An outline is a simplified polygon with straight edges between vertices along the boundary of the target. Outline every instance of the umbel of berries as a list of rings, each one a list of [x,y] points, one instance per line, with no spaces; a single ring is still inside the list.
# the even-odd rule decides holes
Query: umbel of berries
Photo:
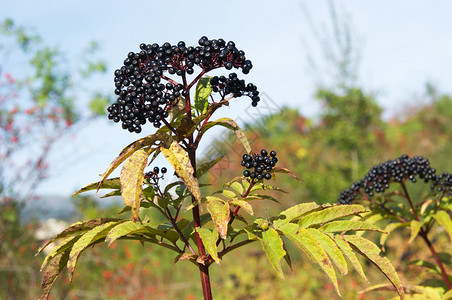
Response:
[[[241,69],[244,74],[248,74],[252,67],[251,61],[246,59],[244,51],[237,49],[233,41],[226,42],[222,39],[215,39],[209,40],[206,36],[199,39],[198,46],[186,46],[185,42],[181,41],[175,45],[168,43],[160,44],[140,44],[140,52],[130,52],[124,61],[124,65],[114,72],[115,93],[118,97],[115,103],[108,107],[108,118],[117,123],[121,122],[122,128],[132,132],[140,133],[144,124],[150,121],[157,129],[165,122],[171,109],[175,107],[181,99],[188,96],[190,88],[206,73],[217,68],[223,68],[230,70],[234,68]],[[215,92],[221,90],[222,95],[231,94],[235,97],[246,95],[252,99],[252,105],[256,106],[259,100],[257,88],[252,84],[246,85],[244,81],[237,78],[236,74],[232,72],[228,80],[216,79],[221,85],[213,84]],[[187,80],[188,75],[194,74],[196,67],[201,71],[190,84]]]
[[[242,158],[241,165],[247,169],[243,172],[243,176],[249,178],[253,180],[271,179],[272,176],[270,172],[272,171],[276,164],[278,160],[276,156],[276,152],[272,150],[269,154],[266,149],[261,149],[260,155],[256,153],[250,155],[245,153]]]
[[[441,185],[443,181],[437,180],[436,169],[432,168],[428,159],[421,156],[415,156],[411,158],[407,155],[403,155],[395,160],[389,160],[383,163],[377,165],[370,169],[368,173],[360,180],[356,182],[349,188],[341,192],[338,201],[341,204],[349,204],[360,194],[364,194],[371,198],[376,193],[383,193],[389,188],[391,183],[395,182],[400,183],[409,180],[413,182],[417,181],[417,177],[424,180],[424,182],[432,182],[432,190],[436,187]]]

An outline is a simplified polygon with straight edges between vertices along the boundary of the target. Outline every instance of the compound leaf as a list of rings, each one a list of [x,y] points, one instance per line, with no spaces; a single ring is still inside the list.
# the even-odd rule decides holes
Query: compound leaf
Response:
[[[333,237],[336,243],[336,244],[340,249],[344,255],[352,265],[353,267],[357,272],[365,281],[369,283],[369,282],[358,259],[357,258],[350,245],[344,240],[342,236],[338,235],[336,235]]]
[[[278,215],[277,219],[273,221],[273,225],[276,229],[285,224],[289,223],[293,220],[319,207],[320,206],[313,202],[309,203],[302,203],[291,207],[285,210]]]
[[[298,247],[307,254],[307,255],[313,262],[317,263],[320,267],[327,275],[335,287],[337,293],[340,295],[337,279],[334,269],[330,260],[326,252],[315,238],[307,229],[300,227],[296,224],[292,223],[288,223],[280,226],[279,230],[290,240]]]

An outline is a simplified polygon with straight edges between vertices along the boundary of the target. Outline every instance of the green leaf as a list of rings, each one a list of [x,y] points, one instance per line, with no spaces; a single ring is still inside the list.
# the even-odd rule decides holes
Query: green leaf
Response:
[[[201,238],[202,241],[204,245],[208,252],[217,264],[220,265],[220,260],[218,256],[216,243],[218,239],[218,231],[204,228],[197,228],[196,230]]]
[[[212,91],[212,87],[210,83],[210,77],[203,77],[199,79],[199,80],[196,87],[194,101],[194,106],[197,112],[201,113],[199,114],[203,114],[207,111],[208,103],[208,99]]]
[[[194,170],[190,161],[188,154],[176,141],[172,141],[169,147],[167,148],[162,145],[160,148],[161,151],[166,158],[171,164],[175,170],[177,174],[184,182],[187,187],[198,202],[199,206],[201,203],[201,196],[199,184],[197,178],[193,177]]]
[[[441,271],[439,267],[435,264],[432,263],[428,261],[422,260],[416,260],[408,262],[408,265],[414,265],[425,268],[439,275],[441,275]]]
[[[99,182],[99,187],[101,187],[107,178],[119,165],[136,151],[145,147],[149,147],[153,145],[158,141],[165,137],[163,135],[155,134],[140,139],[130,144],[122,150],[118,157],[114,159],[112,163],[109,166],[106,171],[102,176],[102,178]],[[153,151],[157,148],[152,148],[149,153],[149,156]]]
[[[343,236],[343,238],[346,241],[351,245],[353,249],[365,257],[379,269],[387,278],[395,288],[400,297],[404,299],[404,290],[402,284],[398,275],[396,271],[388,259],[379,255],[381,251],[375,244],[370,241],[359,236],[347,235]]]
[[[223,155],[222,155],[211,161],[203,164],[200,166],[198,168],[196,172],[197,178],[199,178],[203,175],[220,161],[225,156]]]
[[[167,239],[173,243],[174,243],[179,239],[179,235],[175,231],[169,230],[172,226],[168,228],[156,229],[151,227],[147,225],[144,225],[140,223],[131,221],[126,222],[122,223],[115,226],[110,230],[106,236],[105,240],[108,245],[111,245],[113,242],[122,237],[133,234],[141,234],[153,237],[157,235]]]
[[[121,196],[121,190],[115,190],[102,196],[99,198],[105,198],[115,196]]]
[[[118,218],[97,218],[99,219],[88,220],[90,221],[77,222],[71,225],[41,247],[38,250],[35,256],[37,255],[45,248],[51,243],[63,238],[80,234],[100,225],[105,223],[112,222],[116,222],[122,220]]]
[[[278,200],[271,196],[267,195],[254,194],[250,194],[246,197],[242,199],[247,201],[258,200],[270,200],[279,204],[281,203]]]
[[[100,182],[96,182],[88,185],[82,188],[73,194],[72,196],[74,196],[83,192],[90,191],[90,190],[107,189],[120,189],[121,187],[119,177],[117,177],[105,180],[101,185]]]
[[[110,229],[119,222],[110,222],[98,226],[92,229],[84,234],[76,241],[71,249],[67,266],[69,273],[69,277],[72,281],[72,276],[79,257],[82,251],[83,251],[88,247],[94,243],[104,238]]]
[[[223,196],[227,197],[229,199],[235,199],[237,198],[236,194],[232,191],[228,190],[223,190],[221,191],[223,195]]]
[[[433,215],[433,216],[440,226],[441,226],[445,229],[448,234],[450,239],[452,240],[452,222],[450,216],[447,212],[441,210],[437,212]]]
[[[349,260],[353,267],[357,272],[363,279],[364,280],[369,283],[369,282],[358,259],[349,244],[344,240],[342,236],[336,234],[333,238],[336,243],[336,244],[340,249],[346,258]]]
[[[147,160],[150,154],[149,151],[143,150],[145,149],[140,149],[133,153],[125,162],[120,174],[121,190],[121,194],[123,199],[124,205],[132,207],[132,220],[137,221],[139,220],[139,215],[140,205],[142,193],[142,189],[144,178],[143,171],[147,164]]]
[[[288,223],[297,218],[298,218],[306,213],[318,208],[320,206],[313,202],[310,203],[303,203],[293,206],[288,209],[285,210],[278,215],[277,219],[273,221],[273,226],[277,229],[281,226]]]
[[[288,193],[279,188],[274,186],[266,185],[262,183],[256,183],[250,190],[250,192],[252,192],[260,190],[272,190],[281,192],[286,193]]]
[[[320,267],[327,275],[335,287],[337,293],[340,295],[337,279],[334,269],[328,255],[311,233],[307,229],[300,227],[296,224],[292,223],[283,224],[279,229],[282,233],[298,247],[307,254],[307,255],[313,262],[317,263]]]
[[[276,230],[272,228],[268,228],[267,230],[257,230],[253,227],[250,226],[245,228],[249,235],[249,239],[258,239],[262,246],[267,256],[273,267],[276,271],[279,277],[284,278],[284,274],[283,274],[280,261],[287,254],[283,247],[283,243],[279,235]]]
[[[254,215],[253,209],[251,205],[247,202],[243,200],[233,200],[229,202],[230,204],[241,207],[242,208],[248,213],[251,215]]]
[[[326,224],[320,227],[319,230],[326,233],[333,232],[357,231],[374,231],[383,233],[387,233],[384,231],[376,226],[363,221],[343,220],[336,220],[338,221],[333,221]]]
[[[234,182],[230,184],[229,187],[236,191],[236,192],[239,196],[243,195],[244,191],[244,189],[242,185],[238,182]]]
[[[302,227],[306,228],[310,226],[317,225],[321,225],[326,223],[346,216],[355,215],[359,213],[365,212],[367,210],[363,206],[359,205],[335,205],[337,206],[332,206],[319,211],[308,214],[300,219],[299,224]]]
[[[344,275],[348,273],[347,264],[346,260],[341,251],[331,237],[316,229],[312,228],[308,228],[307,231],[318,241],[321,246],[325,251],[336,266],[340,272]]]
[[[230,215],[229,204],[221,199],[216,197],[207,196],[207,209],[209,212],[214,223],[214,225],[222,239],[226,239],[227,235],[228,225]]]
[[[418,234],[421,227],[422,227],[423,223],[420,222],[416,220],[412,220],[410,223],[411,235],[409,240],[409,244],[410,243],[415,239]]]
[[[58,245],[52,248],[48,254],[45,258],[41,266],[40,270],[42,271],[46,267],[47,263],[51,261],[54,257],[72,248],[73,244],[81,237],[81,235],[79,236],[72,236],[68,238],[63,241]]]
[[[232,119],[228,118],[220,118],[219,120],[207,122],[200,130],[200,134],[204,134],[206,131],[214,126],[219,125],[231,130],[236,136],[237,137],[244,147],[247,153],[251,153],[251,148],[249,144],[248,140],[244,132],[243,131]]]

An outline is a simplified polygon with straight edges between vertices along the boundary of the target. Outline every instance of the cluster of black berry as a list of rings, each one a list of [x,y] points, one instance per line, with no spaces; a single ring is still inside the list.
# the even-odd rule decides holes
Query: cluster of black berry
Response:
[[[164,167],[161,168],[161,169],[158,167],[154,167],[153,171],[148,172],[144,174],[144,179],[155,184],[157,184],[160,179],[163,179],[164,174],[167,173],[167,169]],[[161,171],[162,175],[160,176],[159,174]]]
[[[169,116],[168,111],[176,105],[179,97],[188,95],[187,87],[167,77],[165,72],[171,75],[175,74],[184,78],[186,74],[193,74],[195,65],[199,66],[205,72],[218,68],[223,67],[229,70],[233,68],[241,68],[243,73],[247,75],[252,67],[251,61],[247,60],[243,51],[237,49],[234,42],[230,41],[226,43],[223,39],[217,39],[210,40],[206,37],[202,37],[199,41],[199,47],[185,46],[185,42],[180,41],[176,46],[166,42],[162,45],[156,44],[141,44],[139,53],[130,52],[124,61],[124,65],[115,71],[115,93],[118,97],[117,101],[108,108],[108,118],[116,122],[122,122],[122,127],[132,132],[141,133],[141,126],[149,121],[157,128],[161,126],[161,121]]]
[[[267,150],[262,149],[260,153],[262,155],[256,154],[251,155],[247,154],[243,154],[241,165],[252,171],[246,169],[243,173],[243,176],[259,180],[264,179],[271,179],[271,173],[270,173],[276,164],[278,160],[276,156],[276,152],[272,150],[269,154]]]
[[[215,76],[210,79],[210,83],[212,87],[213,92],[219,92],[223,96],[229,94],[233,94],[233,97],[240,97],[244,95],[249,96],[252,100],[252,106],[255,107],[260,100],[259,96],[259,92],[254,84],[250,83],[246,84],[245,81],[238,78],[236,73],[230,73],[227,79],[225,76]]]
[[[428,159],[421,156],[415,156],[411,158],[406,155],[403,155],[395,160],[389,160],[386,162],[375,166],[360,180],[351,185],[351,187],[341,192],[338,201],[341,204],[350,204],[355,199],[357,195],[363,192],[371,197],[376,193],[382,193],[390,187],[390,183],[395,182],[402,182],[406,180],[417,181],[416,176],[425,181],[428,182],[436,179],[435,169],[430,167],[430,163]]]
[[[435,178],[431,185],[431,191],[434,192],[444,192],[444,193],[448,192],[452,195],[452,174],[446,173],[442,173],[444,174],[441,174]]]

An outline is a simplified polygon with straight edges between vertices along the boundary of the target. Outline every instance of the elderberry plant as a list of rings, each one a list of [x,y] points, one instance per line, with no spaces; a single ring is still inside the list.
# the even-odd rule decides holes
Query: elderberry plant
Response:
[[[390,160],[372,167],[366,175],[341,193],[337,201],[341,204],[361,203],[370,211],[362,215],[368,224],[387,223],[384,231],[390,233],[396,229],[406,227],[410,228],[411,234],[409,239],[410,243],[419,235],[429,250],[434,263],[421,259],[407,263],[425,267],[429,273],[427,281],[418,283],[409,290],[416,297],[446,299],[452,295],[451,276],[447,271],[445,266],[452,267],[450,256],[439,253],[434,241],[438,241],[438,226],[444,228],[439,234],[447,233],[452,241],[452,176],[448,173],[437,174],[427,158],[420,156],[412,156],[404,155],[394,160]],[[413,192],[410,188],[410,183],[418,185],[424,183],[424,193],[413,196]],[[379,241],[383,248],[388,236],[384,234]],[[433,283],[436,289],[429,288]]]
[[[401,298],[405,294],[397,273],[387,259],[379,255],[380,249],[370,241],[354,233],[358,231],[381,231],[377,226],[370,227],[360,221],[350,223],[349,218],[366,212],[362,205],[318,205],[313,202],[302,203],[286,209],[275,216],[264,218],[254,216],[253,201],[258,200],[278,201],[270,191],[281,192],[274,184],[280,174],[288,174],[299,180],[289,169],[276,167],[276,152],[263,149],[257,153],[253,151],[243,130],[230,118],[211,119],[216,110],[229,105],[234,98],[249,97],[254,108],[259,102],[259,93],[255,85],[238,78],[236,73],[211,77],[205,74],[214,69],[240,69],[244,75],[252,69],[252,62],[246,59],[244,51],[237,49],[234,42],[202,37],[196,46],[186,46],[185,41],[175,44],[141,44],[139,53],[130,52],[121,67],[115,71],[115,93],[119,98],[108,108],[109,118],[131,132],[140,133],[148,121],[156,128],[155,132],[137,140],[124,148],[103,173],[100,180],[79,190],[75,194],[91,190],[107,189],[114,190],[103,196],[121,195],[125,208],[119,213],[131,215],[121,218],[101,218],[75,223],[44,245],[39,251],[55,241],[65,239],[50,251],[42,264],[44,292],[40,299],[47,299],[52,285],[62,270],[67,267],[71,278],[80,255],[88,248],[104,241],[109,245],[119,240],[136,240],[155,247],[164,247],[175,254],[175,261],[188,260],[199,269],[204,299],[212,299],[209,269],[215,262],[218,266],[224,256],[237,249],[252,243],[259,243],[277,274],[283,278],[282,258],[291,266],[291,260],[286,244],[291,242],[323,270],[340,295],[335,266],[343,275],[348,273],[347,260],[363,279],[368,281],[356,254],[376,265],[387,277]],[[202,190],[202,177],[221,160],[221,156],[200,165],[197,150],[204,135],[210,128],[223,126],[237,137],[245,149],[242,164],[246,169],[243,174],[226,183],[210,196]],[[160,179],[168,170],[156,167],[147,170],[158,155],[163,155],[173,168],[177,178],[165,186]],[[167,220],[160,224],[146,215],[146,209],[153,209]],[[109,178],[112,172],[122,164],[120,177]]]

